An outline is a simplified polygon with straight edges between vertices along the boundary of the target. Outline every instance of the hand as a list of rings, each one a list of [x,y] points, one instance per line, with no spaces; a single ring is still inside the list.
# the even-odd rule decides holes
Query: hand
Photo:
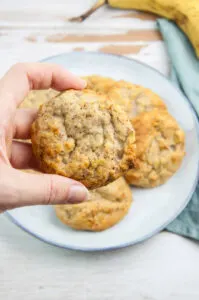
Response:
[[[26,139],[30,138],[30,127],[36,116],[37,110],[23,110],[17,108],[31,89],[44,89],[53,88],[61,91],[70,88],[77,89],[81,89],[85,87],[85,82],[81,79],[73,75],[61,67],[52,64],[38,63],[30,63],[24,64],[20,63],[12,67],[0,81],[0,211],[28,205],[73,203],[84,201],[87,197],[88,192],[82,184],[73,180],[57,175],[37,174],[25,173],[19,169],[25,169],[36,168],[37,164],[33,155],[31,145],[23,142],[13,141],[13,138],[20,139]]]

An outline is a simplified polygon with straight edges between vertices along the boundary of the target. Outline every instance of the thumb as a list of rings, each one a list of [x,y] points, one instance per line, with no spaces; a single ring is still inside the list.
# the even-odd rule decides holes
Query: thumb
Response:
[[[14,169],[7,167],[4,173],[4,178],[0,183],[0,209],[9,209],[23,206],[34,205],[39,205],[75,203],[81,202],[87,199],[88,195],[88,191],[82,184],[71,179],[56,175],[44,174],[35,174],[27,173]]]

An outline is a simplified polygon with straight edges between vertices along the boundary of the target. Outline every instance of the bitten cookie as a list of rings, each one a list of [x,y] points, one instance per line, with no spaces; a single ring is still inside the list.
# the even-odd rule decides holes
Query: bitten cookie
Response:
[[[32,126],[32,131],[31,135],[33,151],[40,164],[41,170],[47,173],[53,173],[72,178],[81,182],[88,188],[93,189],[103,186],[113,181],[124,174],[124,172],[133,167],[135,159],[135,148],[134,144],[135,138],[133,127],[122,107],[115,105],[104,97],[90,90],[76,91],[72,89],[62,93],[52,100],[45,103],[39,111],[38,116]]]
[[[178,125],[176,121],[167,111],[153,110],[153,111],[141,114],[136,117],[132,121],[136,134],[136,168],[130,170],[126,173],[125,177],[129,183],[136,186],[149,188],[157,186],[162,184],[168,180],[179,168],[185,154],[185,136],[183,130]]]
[[[136,85],[122,80],[117,82],[108,90],[107,95],[114,101],[118,104],[124,106],[126,111],[129,115],[132,118],[140,114],[140,113],[150,111],[154,109],[166,110],[166,106],[160,97],[149,89],[138,85]]]
[[[122,177],[104,187],[99,188],[90,192],[90,197],[88,201],[77,204],[56,205],[55,209],[57,217],[65,224],[75,229],[80,230],[97,231],[101,231],[106,229],[114,225],[123,219],[128,212],[132,202],[132,193],[130,188]]]

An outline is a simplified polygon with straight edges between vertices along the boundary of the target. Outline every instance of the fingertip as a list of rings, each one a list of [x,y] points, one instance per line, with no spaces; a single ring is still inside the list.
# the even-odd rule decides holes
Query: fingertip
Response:
[[[75,204],[76,203],[80,203],[88,200],[89,196],[89,192],[88,191],[84,185],[77,184],[75,185],[70,186],[67,199],[67,203]]]
[[[77,75],[73,75],[72,79],[73,77],[72,85],[73,83],[73,88],[80,90],[84,89],[84,87],[85,89],[87,85],[87,81],[81,78],[76,76]]]
[[[82,89],[86,88],[87,84],[87,81],[83,79],[79,78],[81,79],[79,79],[80,83]]]

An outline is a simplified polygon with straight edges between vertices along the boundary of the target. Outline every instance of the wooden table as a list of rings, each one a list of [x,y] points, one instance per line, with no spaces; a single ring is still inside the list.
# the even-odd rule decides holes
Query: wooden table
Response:
[[[150,300],[199,300],[199,247],[198,243],[170,233],[164,232],[141,244],[114,252],[96,253],[82,253],[63,250],[45,244],[33,238],[20,230],[1,215],[0,220],[0,299],[5,300],[37,299],[42,300],[48,299],[87,300],[119,300],[123,299]],[[86,10],[95,1],[89,0],[80,1],[52,0],[34,0],[32,4],[28,1],[1,0],[0,7],[0,76],[12,65],[19,61],[36,61],[45,57],[64,52],[73,51],[98,51],[125,55],[147,63],[167,76],[170,70],[168,56],[163,42],[155,24],[156,17],[148,14],[138,13],[134,11],[124,11],[102,7],[82,24],[68,23],[68,18],[79,14]]]

